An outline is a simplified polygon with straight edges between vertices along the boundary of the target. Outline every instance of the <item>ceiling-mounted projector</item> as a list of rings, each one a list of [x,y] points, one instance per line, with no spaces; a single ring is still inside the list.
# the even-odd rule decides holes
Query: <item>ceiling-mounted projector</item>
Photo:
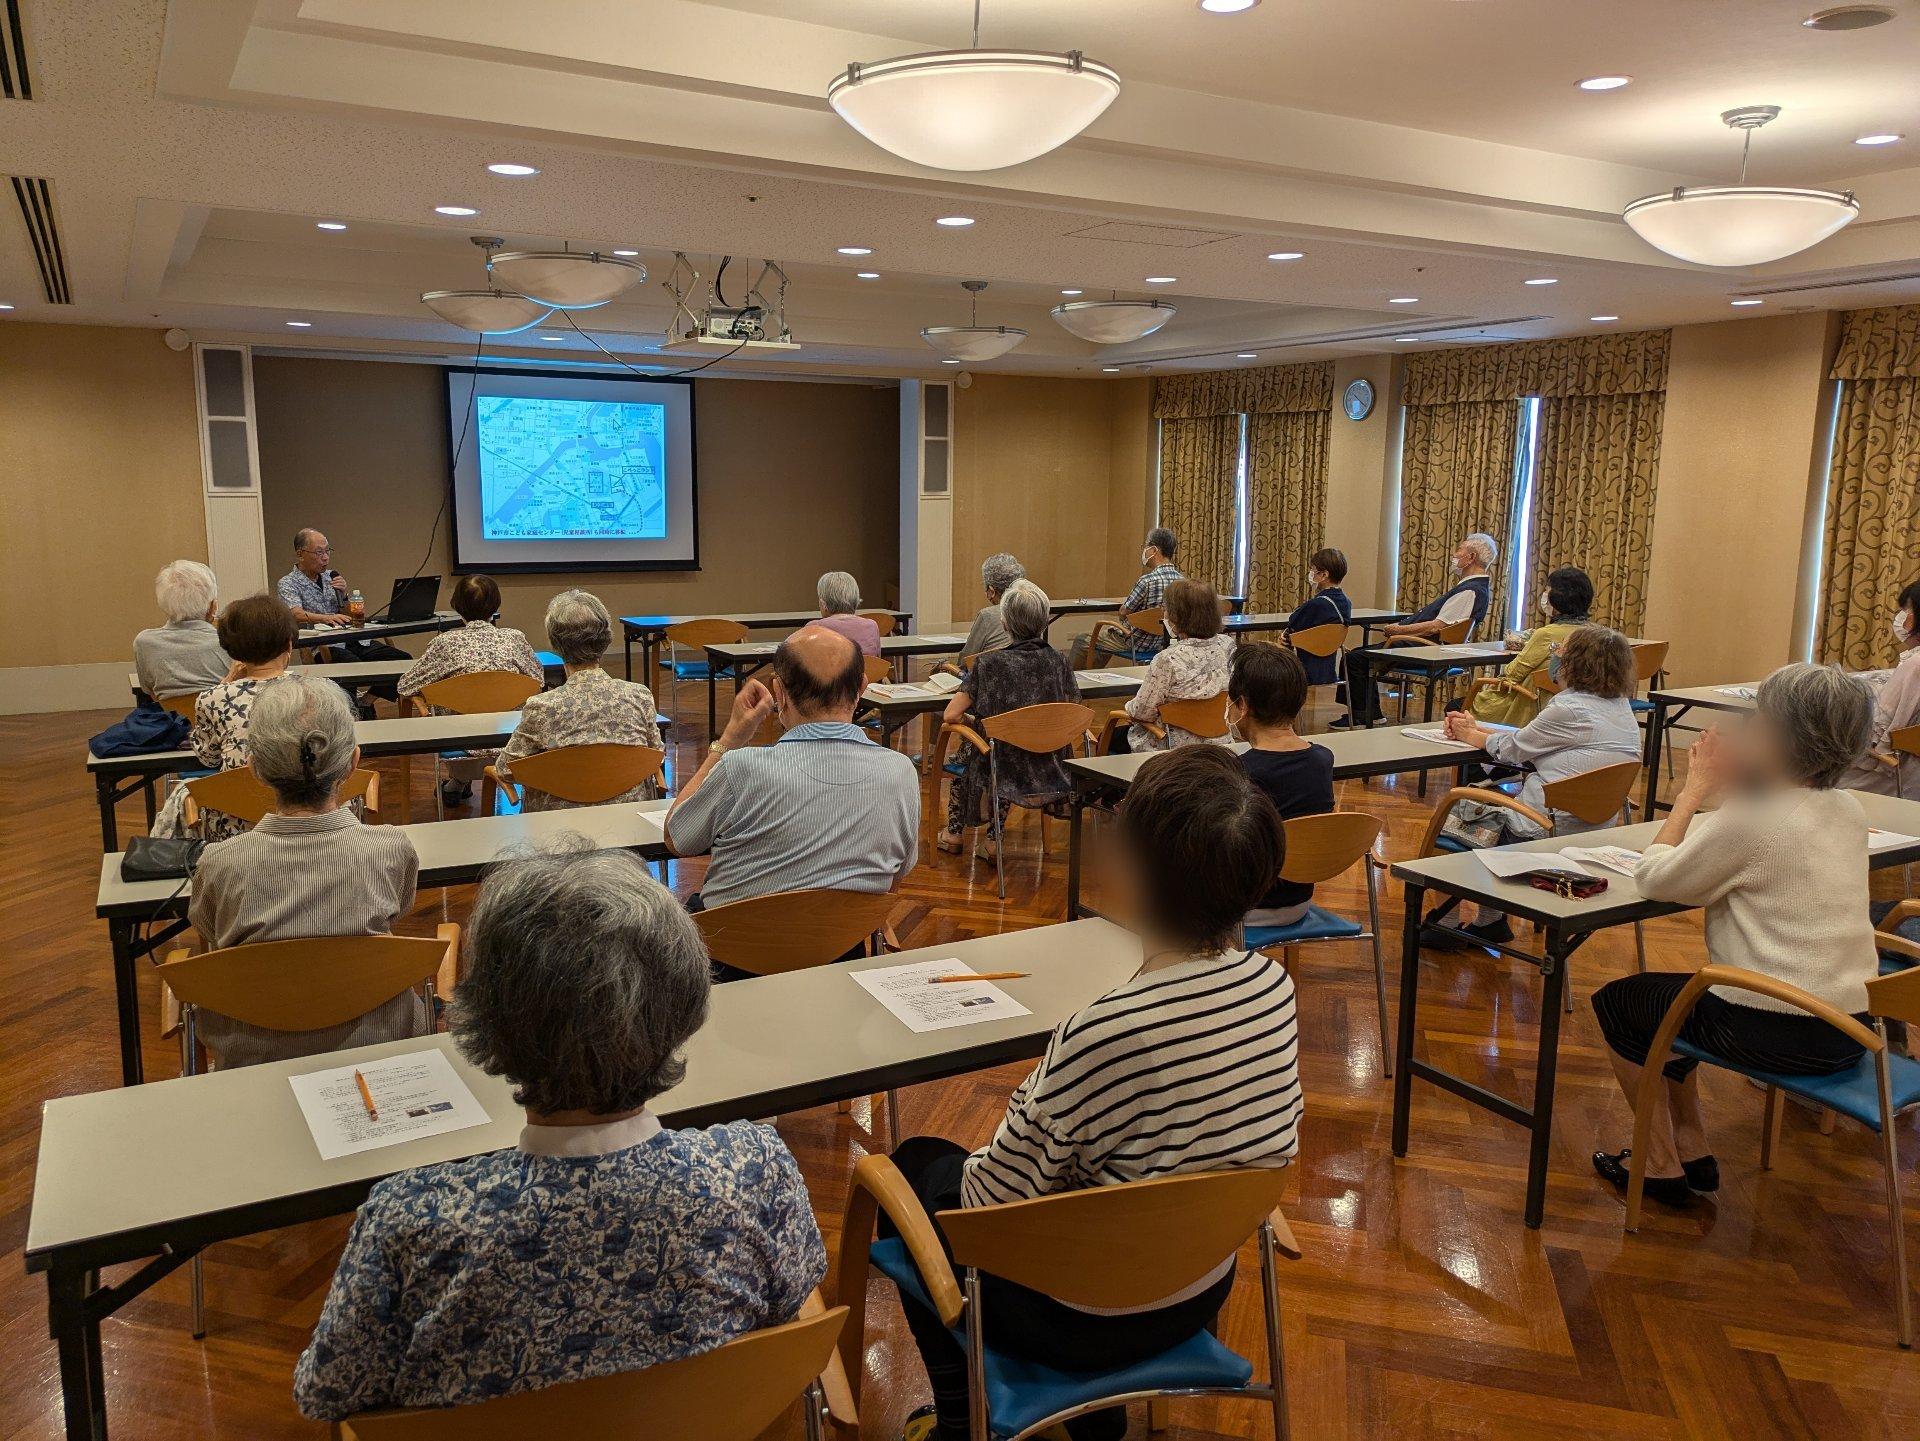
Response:
[[[701,277],[684,254],[676,251],[674,267],[664,283],[675,301],[675,314],[669,326],[666,348],[720,347],[731,349],[794,351],[802,348],[793,338],[785,320],[785,298],[788,279],[776,262],[767,260],[739,305],[728,304],[722,285],[732,257],[723,257],[707,290],[705,305],[697,310],[690,303]],[[761,290],[771,275],[778,286],[771,304]]]

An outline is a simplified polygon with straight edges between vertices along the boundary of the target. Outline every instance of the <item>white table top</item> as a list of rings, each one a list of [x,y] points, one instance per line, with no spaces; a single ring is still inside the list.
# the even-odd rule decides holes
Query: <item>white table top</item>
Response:
[[[414,662],[409,659],[362,661],[339,663],[291,664],[286,667],[287,672],[346,681],[374,681],[399,678]],[[136,691],[140,689],[137,673],[130,671],[128,675],[129,688]]]
[[[1389,665],[1407,662],[1419,665],[1473,666],[1509,661],[1518,651],[1508,649],[1504,642],[1494,641],[1447,645],[1392,646],[1374,651],[1376,665]]]
[[[451,611],[436,611],[431,617],[407,621],[381,621],[363,625],[325,626],[307,626],[299,629],[296,644],[300,646],[337,644],[354,640],[377,639],[383,636],[417,634],[464,624],[463,618]]]
[[[882,656],[956,653],[965,645],[965,634],[930,634],[882,636],[879,643]],[[763,660],[773,656],[780,646],[777,642],[713,643],[704,647],[707,654],[729,662],[741,660]]]
[[[514,1145],[524,1119],[503,1081],[478,1073],[459,1057],[449,1037],[439,1036],[51,1100],[44,1105],[27,1248],[30,1269],[54,1248],[138,1234],[178,1222],[365,1182],[404,1169],[478,1154]],[[715,987],[708,1022],[686,1047],[687,1079],[652,1105],[668,1126],[761,1116],[1039,1054],[1059,1021],[1132,975],[1141,957],[1133,937],[1104,921],[1089,919]],[[286,1078],[425,1047],[442,1048],[493,1119],[488,1125],[327,1161],[320,1159]],[[1024,1016],[923,1034],[913,1033],[851,979],[850,970],[948,957],[962,958],[978,970],[1025,970],[1029,977],[998,983],[1032,1012]]]
[[[1726,694],[1728,690],[1742,688],[1757,691],[1760,681],[1730,682],[1722,686],[1709,686],[1679,689],[1664,687],[1649,692],[1649,699],[1657,698],[1665,702],[1669,707],[1684,706],[1733,712],[1749,711],[1755,708],[1756,701],[1754,697]]]
[[[1438,729],[1438,722],[1429,725],[1387,726],[1318,733],[1305,738],[1333,752],[1335,779],[1455,766],[1485,759],[1479,750],[1427,741],[1407,733],[1415,729]],[[1068,771],[1114,789],[1126,789],[1141,767],[1159,751],[1067,760]],[[1238,755],[1249,749],[1244,742],[1234,742],[1230,748]]]
[[[1137,690],[1149,667],[1144,666],[1121,666],[1074,672],[1076,685],[1083,699],[1097,699],[1128,695]],[[915,693],[904,696],[879,695],[871,686],[863,693],[862,702],[873,710],[891,715],[943,710],[955,691],[938,692],[922,689],[924,682],[914,682]],[[1093,678],[1116,676],[1118,681]]]
[[[379,719],[355,722],[356,740],[365,756],[429,753],[449,749],[502,746],[512,735],[521,716],[519,711]],[[122,757],[100,758],[88,754],[89,770],[188,769],[201,764],[192,751],[181,750]]]
[[[671,626],[702,619],[719,619],[733,621],[751,628],[801,627],[820,618],[820,611],[816,608],[812,610],[745,613],[708,613],[697,615],[637,615],[620,617],[622,625],[635,632],[651,631],[662,632]],[[862,606],[861,611],[888,614],[899,620],[911,619],[912,612],[904,610]]]

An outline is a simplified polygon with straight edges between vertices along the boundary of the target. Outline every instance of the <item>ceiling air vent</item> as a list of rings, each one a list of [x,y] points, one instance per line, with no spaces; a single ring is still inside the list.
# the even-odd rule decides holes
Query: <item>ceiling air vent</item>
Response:
[[[24,27],[19,0],[0,0],[0,99],[32,100],[33,96],[25,46]]]
[[[47,303],[61,305],[72,304],[63,250],[56,222],[49,182],[45,178],[10,176],[11,185],[35,258]]]

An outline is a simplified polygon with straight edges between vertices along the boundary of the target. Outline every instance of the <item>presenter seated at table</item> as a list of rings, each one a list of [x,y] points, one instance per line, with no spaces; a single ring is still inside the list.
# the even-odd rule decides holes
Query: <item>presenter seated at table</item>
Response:
[[[1215,590],[1203,583],[1180,579],[1169,585],[1164,597],[1165,627],[1171,642],[1154,657],[1138,690],[1125,702],[1124,711],[1133,722],[1160,722],[1160,706],[1168,700],[1203,699],[1225,693],[1235,638],[1221,632],[1221,619]],[[1180,727],[1168,726],[1164,741],[1137,723],[1116,734],[1117,749],[1134,752],[1178,747],[1202,739]]]
[[[1283,820],[1334,810],[1333,752],[1298,735],[1294,726],[1308,695],[1308,680],[1300,657],[1287,648],[1268,642],[1244,640],[1234,652],[1228,679],[1228,716],[1234,731],[1250,748],[1238,757],[1249,778],[1272,803]],[[1305,916],[1313,894],[1312,884],[1275,879],[1244,921],[1247,927],[1293,925]]]
[[[1648,899],[1703,907],[1708,962],[1757,972],[1784,981],[1868,1025],[1866,983],[1877,975],[1878,961],[1869,917],[1868,822],[1858,799],[1834,785],[1864,748],[1872,725],[1872,696],[1866,683],[1832,668],[1797,663],[1778,670],[1761,685],[1751,721],[1700,735],[1688,752],[1686,777],[1672,810],[1635,869],[1635,884]],[[1823,1020],[1756,993],[1712,988],[1700,997],[1678,1037],[1743,1067],[1794,1075],[1829,1075],[1854,1065],[1862,1048]],[[1664,1064],[1666,1106],[1653,1113],[1644,1194],[1679,1207],[1718,1187],[1718,1169],[1704,1130],[1694,1059],[1676,1055]],[[1592,1004],[1628,1107],[1633,1105],[1651,1041],[1690,972],[1646,972],[1612,981],[1595,993]],[[1592,1156],[1596,1172],[1615,1186],[1627,1186],[1630,1153],[1600,1151]]]
[[[397,827],[363,825],[338,795],[358,761],[353,712],[343,690],[327,679],[294,673],[261,685],[251,710],[249,765],[275,795],[275,807],[251,831],[207,848],[194,877],[188,918],[211,950],[273,940],[387,934],[414,902],[419,858]],[[204,1010],[198,1020],[198,1037],[225,1068],[427,1034],[432,1026],[423,999],[410,989],[357,1019],[325,1029],[297,1032],[263,1030]]]
[[[1454,581],[1447,590],[1400,623],[1381,628],[1382,643],[1396,640],[1432,643],[1442,630],[1466,620],[1469,624],[1467,639],[1472,640],[1486,621],[1490,606],[1492,583],[1491,568],[1498,556],[1497,542],[1486,533],[1473,533],[1462,539],[1449,558]],[[1366,724],[1378,716],[1378,702],[1372,671],[1392,665],[1391,646],[1357,648],[1347,656],[1350,719],[1333,721],[1333,729]]]
[[[331,548],[327,537],[317,530],[302,527],[294,536],[294,568],[278,581],[277,592],[301,626],[348,627],[356,622],[348,613],[349,584],[342,575],[331,567]],[[341,644],[328,648],[326,654],[338,662],[411,659],[406,652],[378,640],[351,640],[343,637]],[[397,690],[391,682],[372,685],[371,692],[388,700],[397,700]],[[361,716],[371,718],[371,704],[362,704]]]
[[[817,595],[821,619],[813,624],[844,636],[855,644],[865,656],[876,657],[881,654],[879,629],[875,620],[857,614],[861,599],[858,583],[852,575],[842,570],[823,574],[817,583]]]
[[[743,1121],[701,1129],[665,1129],[646,1107],[685,1074],[679,1051],[706,1018],[709,994],[706,952],[694,923],[633,855],[585,850],[506,861],[483,883],[469,927],[469,964],[451,1014],[457,1045],[472,1065],[508,1080],[527,1117],[516,1148],[404,1171],[375,1185],[357,1215],[311,1343],[297,1364],[293,1395],[304,1416],[333,1421],[373,1408],[455,1406],[699,1355],[747,1332],[792,1320],[825,1273],[825,1252],[797,1163],[771,1127]]]
[[[1920,580],[1915,580],[1901,591],[1891,623],[1892,635],[1899,649],[1899,662],[1889,671],[1862,675],[1869,686],[1877,686],[1872,727],[1866,753],[1851,765],[1837,784],[1839,788],[1873,791],[1882,794],[1920,797],[1920,761],[1894,756],[1888,750],[1891,733],[1920,724]]]
[[[220,646],[215,623],[218,597],[217,582],[212,569],[198,562],[178,559],[159,570],[155,583],[155,597],[167,621],[163,626],[140,631],[134,639],[133,660],[140,688],[157,700],[203,693],[224,680],[232,660]]]
[[[1285,856],[1281,817],[1225,749],[1194,746],[1151,759],[1139,772],[1120,811],[1117,845],[1101,849],[1103,911],[1132,932],[1143,959],[1135,976],[1070,1017],[1057,1028],[1038,1067],[1019,1084],[988,1146],[972,1153],[942,1137],[914,1137],[900,1144],[893,1157],[927,1212],[1008,1202],[1100,1185],[1227,1168],[1284,1166],[1297,1153],[1301,1112],[1294,983],[1285,968],[1237,945],[1242,919],[1265,895]],[[1064,1370],[1106,1369],[1143,1360],[1212,1325],[1233,1286],[1230,1260],[1199,1283],[1147,1310],[1114,1315],[1081,1310],[989,1276],[982,1277],[986,1334],[993,1348]],[[908,1437],[967,1438],[966,1360],[958,1342],[932,1312],[905,1295],[901,1300],[931,1380],[938,1429],[909,1420]],[[1119,1436],[1127,1429],[1124,1408],[1068,1424],[1075,1441]]]
[[[975,616],[957,661],[964,666],[976,656],[1005,648],[1011,642],[1002,620],[1001,603],[1009,587],[1026,577],[1025,569],[1013,554],[1002,552],[987,557],[980,569],[988,603]]]
[[[1314,593],[1291,613],[1284,629],[1289,634],[1328,625],[1349,625],[1351,617],[1351,602],[1341,587],[1348,570],[1348,561],[1341,550],[1327,547],[1316,551],[1309,560],[1309,579]],[[1299,654],[1309,685],[1330,685],[1338,681],[1337,656]]]
[[[1185,577],[1174,564],[1177,542],[1174,532],[1164,527],[1154,527],[1147,536],[1139,559],[1145,573],[1132,586],[1119,607],[1123,616],[1162,607],[1168,587]],[[1168,638],[1163,634],[1109,624],[1110,644],[1104,648],[1118,647],[1130,659],[1145,661],[1165,647]],[[1093,635],[1076,638],[1071,657],[1074,667],[1078,670]]]
[[[776,650],[769,684],[753,678],[740,687],[724,730],[674,800],[665,822],[666,845],[678,856],[712,853],[700,890],[689,905],[713,906],[775,892],[819,888],[885,893],[916,863],[921,794],[917,770],[909,757],[878,744],[851,720],[865,681],[864,658],[847,637],[811,624],[784,641]],[[779,741],[766,747],[751,744],[767,716],[776,713],[785,730]]]
[[[1538,603],[1545,621],[1510,643],[1517,652],[1498,677],[1502,681],[1532,690],[1541,679],[1559,684],[1557,648],[1578,628],[1588,624],[1594,586],[1584,570],[1567,565],[1550,571]],[[1484,723],[1512,726],[1524,725],[1537,715],[1543,703],[1506,686],[1484,686],[1475,695],[1470,709],[1474,718]]]
[[[1568,813],[1549,808],[1543,790],[1548,783],[1640,758],[1641,734],[1629,702],[1636,682],[1632,649],[1625,637],[1608,628],[1590,625],[1575,628],[1561,646],[1558,671],[1562,687],[1529,723],[1517,729],[1491,728],[1464,712],[1449,712],[1444,723],[1449,738],[1483,749],[1494,763],[1527,770],[1517,801],[1552,819],[1554,835],[1572,835],[1595,827]],[[1476,801],[1456,801],[1441,836],[1462,848],[1475,849],[1539,838],[1548,832],[1522,813]],[[1493,946],[1514,939],[1505,912],[1480,904],[1474,921],[1459,928]],[[1434,949],[1459,950],[1467,943],[1438,927],[1456,912],[1460,902],[1450,902],[1428,916],[1420,934],[1421,945]]]
[[[218,642],[232,658],[225,678],[200,696],[188,745],[201,766],[216,770],[230,770],[249,763],[249,715],[262,685],[286,673],[297,628],[288,608],[272,597],[257,595],[230,602],[218,623]],[[244,833],[246,822],[224,813],[204,808],[199,822],[198,837],[211,843]],[[177,787],[156,822],[155,834],[178,835],[186,793],[184,787]]]
[[[1037,585],[1023,579],[1011,582],[999,606],[1008,645],[977,657],[943,713],[943,723],[960,723],[970,716],[980,721],[1029,706],[1057,703],[1079,704],[1079,693],[1066,657],[1046,642],[1051,613],[1049,599]],[[996,759],[999,787],[996,799],[1003,832],[1006,817],[1014,802],[1032,805],[1063,802],[1071,789],[1061,762],[1068,752],[1038,753],[1003,744]],[[988,808],[993,769],[986,756],[968,747],[964,770],[951,783],[946,827],[937,842],[940,851],[958,853],[965,830],[991,824]],[[991,858],[992,841],[988,837],[976,853]]]
[[[493,766],[501,781],[512,781],[511,766],[519,758],[569,746],[596,744],[662,747],[654,696],[647,686],[610,677],[600,666],[614,639],[613,622],[604,604],[590,593],[575,588],[556,595],[548,605],[544,624],[550,648],[560,656],[566,673],[562,685],[529,697],[523,705],[520,722]],[[570,807],[567,801],[531,786],[522,786],[524,813]],[[645,783],[614,798],[615,803],[645,799],[650,786]]]

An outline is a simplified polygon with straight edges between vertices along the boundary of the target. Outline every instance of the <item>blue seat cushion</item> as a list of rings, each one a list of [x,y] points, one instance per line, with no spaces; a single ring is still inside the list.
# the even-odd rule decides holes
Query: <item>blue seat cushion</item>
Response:
[[[1862,1055],[1852,1067],[1827,1076],[1786,1075],[1735,1065],[1685,1040],[1675,1039],[1675,1052],[1738,1073],[1849,1116],[1878,1132],[1880,1116],[1876,1073],[1872,1055]],[[1920,1063],[1901,1055],[1889,1053],[1892,1102],[1896,1111],[1920,1101]]]
[[[989,1347],[985,1359],[986,1388],[993,1436],[1012,1436],[1061,1411],[1116,1395],[1167,1389],[1244,1387],[1252,1380],[1253,1365],[1203,1330],[1173,1347],[1137,1364],[1096,1372],[1064,1372],[1029,1359],[1005,1355]],[[872,1265],[928,1310],[934,1309],[903,1241],[896,1238],[874,1242],[870,1252]],[[954,1338],[965,1348],[964,1327],[953,1329]]]
[[[1307,941],[1357,938],[1364,934],[1364,928],[1358,923],[1336,915],[1310,903],[1305,916],[1291,925],[1249,927],[1244,930],[1244,944],[1252,950]]]
[[[1629,702],[1631,711],[1636,714],[1649,714],[1654,709],[1653,704],[1650,700],[1639,698],[1630,698]]]
[[[704,661],[674,662],[664,668],[670,668],[677,680],[705,680],[709,674],[709,665]]]
[[[1435,844],[1438,850],[1451,853],[1464,853],[1473,848],[1453,837],[1443,834],[1436,837]]]

